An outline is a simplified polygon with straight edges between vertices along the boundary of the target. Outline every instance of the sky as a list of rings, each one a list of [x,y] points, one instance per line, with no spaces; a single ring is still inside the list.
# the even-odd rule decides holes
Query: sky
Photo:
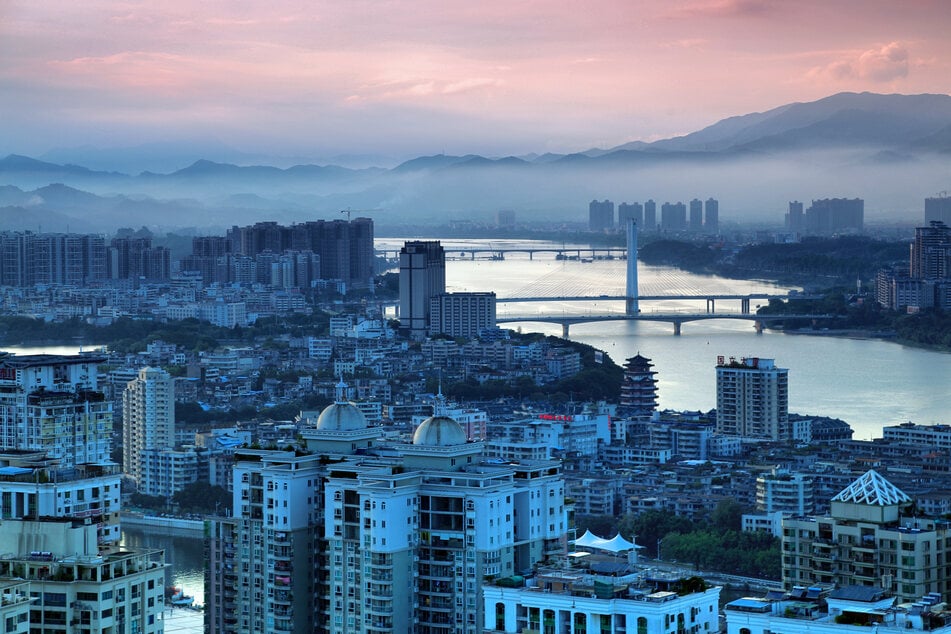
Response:
[[[686,134],[729,116],[765,110],[790,102],[809,101],[842,91],[951,93],[951,6],[944,0],[610,0],[587,2],[568,0],[405,0],[202,0],[124,1],[84,0],[0,0],[0,155],[13,152],[36,156],[57,147],[126,147],[158,142],[196,144],[218,142],[247,152],[312,158],[354,153],[399,157],[443,153],[492,155],[577,151]]]

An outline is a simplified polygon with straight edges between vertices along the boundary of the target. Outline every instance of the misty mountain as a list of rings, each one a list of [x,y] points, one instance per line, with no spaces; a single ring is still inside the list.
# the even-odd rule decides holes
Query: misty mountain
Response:
[[[71,163],[59,164],[16,155],[0,159],[0,207],[30,211],[8,212],[3,219],[22,213],[43,216],[46,230],[86,227],[99,231],[140,224],[167,227],[224,227],[270,219],[287,223],[319,218],[340,218],[340,209],[375,210],[368,214],[387,224],[491,219],[498,208],[516,209],[520,221],[585,219],[590,199],[680,201],[712,196],[720,199],[722,219],[780,219],[788,200],[842,196],[866,198],[866,217],[918,219],[923,198],[951,187],[951,97],[944,95],[889,95],[842,93],[812,102],[788,104],[765,112],[732,117],[685,136],[648,143],[639,142],[569,154],[528,154],[518,157],[486,157],[474,154],[420,156],[390,168],[360,168],[302,163],[284,167],[254,162],[213,160],[207,156],[170,171],[121,172],[97,170]]]
[[[6,179],[11,176],[21,179],[34,178],[47,183],[54,182],[61,176],[65,179],[72,178],[107,178],[121,177],[125,175],[114,172],[104,172],[92,170],[82,166],[71,164],[56,164],[38,160],[30,157],[14,154],[10,154],[0,160],[0,178]]]
[[[773,151],[810,149],[834,146],[868,146],[902,148],[915,140],[924,139],[951,125],[951,96],[934,94],[911,95],[866,93],[840,93],[814,102],[789,104],[764,112],[728,118],[696,132],[680,137],[657,141],[639,149],[702,151],[726,151],[739,148]],[[632,148],[620,146],[611,151]]]

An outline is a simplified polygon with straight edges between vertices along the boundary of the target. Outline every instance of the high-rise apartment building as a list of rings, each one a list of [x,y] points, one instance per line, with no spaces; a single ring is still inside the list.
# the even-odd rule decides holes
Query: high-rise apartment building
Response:
[[[799,201],[790,201],[788,207],[788,211],[785,217],[785,228],[789,231],[797,233],[802,232],[805,228],[804,204]]]
[[[718,200],[711,197],[706,200],[705,205],[704,229],[706,233],[715,235],[719,233],[719,205]]]
[[[49,458],[60,461],[61,468],[70,469],[86,463],[100,464],[110,462],[113,419],[112,406],[98,387],[97,365],[105,361],[104,357],[92,355],[61,356],[57,355],[17,355],[3,354],[0,358],[0,443],[1,447],[46,452]]]
[[[218,279],[217,272],[218,261],[231,253],[232,243],[226,237],[218,236],[202,236],[192,238],[192,254],[182,259],[181,266],[181,271],[195,271],[199,273],[204,283],[208,284],[218,281],[228,281]]]
[[[861,232],[864,227],[864,199],[851,199],[835,198],[827,199],[813,200],[811,206],[806,210],[804,218],[804,229],[805,233],[822,235],[840,232]]]
[[[138,550],[101,548],[97,540],[96,527],[88,521],[70,518],[45,518],[41,520],[8,520],[0,523],[0,543],[4,543],[5,553],[0,563],[0,579],[14,580],[26,587],[22,591],[28,601],[27,619],[11,621],[7,613],[4,621],[4,632],[52,633],[57,632],[134,632],[142,634],[159,634],[164,631],[165,585],[166,567],[163,550]],[[3,587],[3,609],[18,602],[20,597]]]
[[[120,538],[119,514],[121,505],[120,494],[121,475],[118,465],[108,462],[87,463],[63,469],[43,451],[31,451],[15,448],[0,452],[0,463],[4,468],[0,476],[0,520],[20,520],[30,518],[75,518],[95,526],[99,544],[117,543]]]
[[[500,228],[511,228],[515,226],[516,222],[516,213],[514,210],[504,209],[496,212],[496,226]]]
[[[152,247],[151,238],[145,237],[116,237],[111,242],[107,255],[107,268],[108,276],[112,279],[128,279],[135,280],[142,279],[152,281],[169,279],[171,272],[170,250],[165,247]]]
[[[916,227],[915,236],[911,246],[910,263],[910,274],[913,279],[926,280],[934,280],[951,278],[951,230],[945,223],[938,221],[931,221],[927,227]]]
[[[661,207],[661,231],[684,231],[688,228],[687,221],[687,207],[683,202],[674,203],[665,202]]]
[[[606,199],[603,201],[592,200],[589,204],[589,230],[594,231],[602,231],[613,228],[615,223],[614,214],[615,207],[612,201]]]
[[[924,518],[914,511],[911,498],[875,471],[871,469],[832,498],[828,516],[787,518],[783,519],[783,584],[788,589],[819,584],[840,587],[855,585],[875,586],[895,595],[899,603],[916,601],[930,592],[937,592],[946,601],[951,591],[951,577],[947,572],[945,563],[951,555],[951,529],[947,521]]]
[[[689,202],[689,211],[688,226],[690,231],[697,233],[701,232],[703,228],[703,204],[701,200],[695,198]]]
[[[496,296],[494,292],[465,292],[463,293],[447,293],[436,295],[431,298],[428,334],[433,335],[441,334],[469,339],[478,337],[481,331],[496,328]]]
[[[307,449],[299,452],[238,450],[235,457],[233,517],[212,521],[209,533],[206,596],[206,632],[301,632],[389,634],[396,632],[476,634],[484,621],[482,587],[490,578],[515,575],[547,558],[563,557],[566,549],[565,489],[558,462],[512,464],[482,460],[482,443],[466,441],[466,432],[440,408],[417,428],[410,443],[383,444],[379,433],[353,404],[346,402],[340,385],[335,403],[320,414],[315,427],[301,432]]]
[[[432,297],[445,293],[445,256],[444,249],[438,241],[410,241],[405,243],[400,252],[400,329],[402,333],[417,338],[425,337],[428,333]]]
[[[652,231],[657,230],[656,202],[649,198],[644,204],[644,229],[647,231]]]
[[[629,220],[633,220],[633,222],[639,226],[643,225],[644,219],[644,209],[642,204],[638,202],[630,203],[622,202],[618,207],[618,227],[622,228],[626,227]]]
[[[732,357],[728,361],[719,356],[716,368],[717,409],[716,431],[721,434],[753,439],[790,440],[792,436],[788,415],[788,369],[776,367],[773,359],[751,357],[738,360]]]
[[[951,226],[951,196],[946,195],[942,196],[932,197],[925,199],[925,224],[927,225],[935,221],[944,223],[946,225]]]
[[[29,286],[37,284],[52,284],[80,286],[106,279],[106,248],[103,236],[78,234],[34,234],[30,232],[1,232],[0,237],[0,284],[10,286]]]
[[[146,367],[139,371],[137,378],[128,383],[123,394],[123,471],[134,480],[140,493],[148,495],[166,495],[169,489],[163,484],[169,474],[156,470],[149,469],[149,452],[173,449],[175,442],[175,412],[174,381],[167,371],[158,368]]]

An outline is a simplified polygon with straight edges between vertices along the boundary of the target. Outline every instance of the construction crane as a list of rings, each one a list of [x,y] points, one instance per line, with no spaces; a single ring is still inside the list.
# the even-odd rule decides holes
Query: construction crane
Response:
[[[352,213],[366,213],[371,212],[384,211],[380,208],[368,209],[358,209],[354,210],[349,207],[338,212],[342,214],[347,214],[347,221],[350,222]]]

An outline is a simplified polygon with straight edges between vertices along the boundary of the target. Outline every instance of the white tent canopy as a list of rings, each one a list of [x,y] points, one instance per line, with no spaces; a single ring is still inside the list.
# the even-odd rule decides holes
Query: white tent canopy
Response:
[[[575,547],[592,548],[599,548],[607,541],[595,535],[588,530],[580,537],[575,540]]]
[[[574,542],[576,547],[591,548],[616,553],[644,548],[625,539],[619,534],[609,540],[601,538],[586,530],[586,532]]]
[[[625,539],[618,533],[615,537],[609,540],[602,540],[601,544],[594,546],[597,548],[615,553],[628,551],[639,548],[643,548],[642,546],[638,546],[631,542]]]

